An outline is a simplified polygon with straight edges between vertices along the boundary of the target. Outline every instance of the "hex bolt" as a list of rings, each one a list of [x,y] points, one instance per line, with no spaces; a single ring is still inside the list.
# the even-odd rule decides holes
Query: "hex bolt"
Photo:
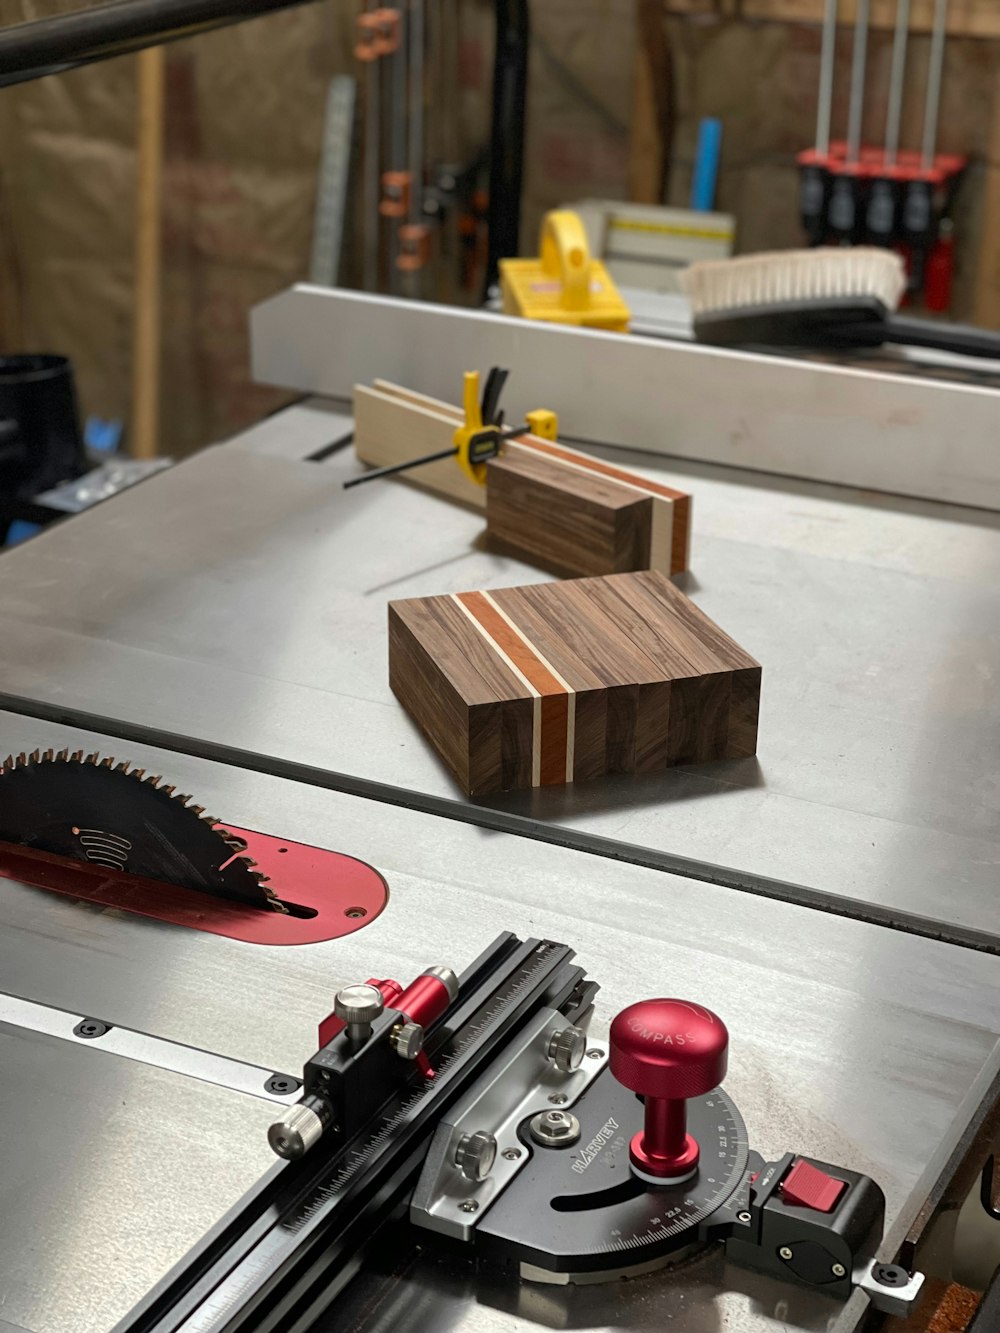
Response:
[[[834,1276],[838,1278],[843,1278],[846,1274],[846,1269],[844,1265],[840,1263],[833,1263],[831,1270]]]
[[[543,1147],[556,1148],[569,1146],[579,1139],[581,1132],[580,1123],[576,1116],[567,1111],[551,1110],[536,1114],[529,1123],[529,1132],[534,1142]]]
[[[479,1205],[476,1200],[468,1199],[459,1204],[459,1210],[469,1214],[478,1211]]]
[[[793,1252],[791,1248],[783,1245],[778,1251],[779,1257],[783,1260],[787,1261],[793,1259]]]

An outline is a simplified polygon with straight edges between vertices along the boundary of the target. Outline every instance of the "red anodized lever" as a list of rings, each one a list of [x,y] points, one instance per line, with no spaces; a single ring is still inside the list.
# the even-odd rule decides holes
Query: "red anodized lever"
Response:
[[[702,1006],[684,1000],[660,998],[639,1002],[620,1012],[614,1020],[610,1032],[610,1069],[617,1081],[644,1098],[645,1106],[644,1130],[632,1137],[629,1157],[638,1174],[664,1182],[687,1179],[696,1170],[700,1153],[696,1140],[687,1133],[686,1101],[710,1092],[721,1083],[727,1070],[728,1032],[721,1018]]]

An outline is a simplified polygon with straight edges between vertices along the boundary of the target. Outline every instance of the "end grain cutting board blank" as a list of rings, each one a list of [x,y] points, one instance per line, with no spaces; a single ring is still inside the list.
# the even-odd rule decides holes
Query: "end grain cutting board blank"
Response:
[[[608,773],[651,773],[672,765],[751,756],[756,750],[761,667],[662,574],[651,571],[393,602],[389,607],[390,686],[467,793],[478,794],[589,779]]]

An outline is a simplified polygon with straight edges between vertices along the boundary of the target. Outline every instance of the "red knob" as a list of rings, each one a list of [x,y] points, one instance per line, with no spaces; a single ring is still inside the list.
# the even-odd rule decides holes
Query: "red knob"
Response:
[[[686,1100],[709,1092],[721,1083],[727,1068],[728,1032],[721,1018],[698,1004],[676,999],[653,999],[634,1004],[617,1015],[610,1030],[610,1069],[619,1082],[645,1099],[645,1122],[643,1131],[633,1137],[630,1147],[631,1162],[638,1173],[664,1182],[685,1179],[697,1168],[699,1150],[697,1142],[686,1131]]]

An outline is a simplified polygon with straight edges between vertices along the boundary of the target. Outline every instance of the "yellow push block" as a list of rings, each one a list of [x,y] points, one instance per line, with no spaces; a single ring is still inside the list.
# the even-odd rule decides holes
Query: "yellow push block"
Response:
[[[553,210],[545,216],[541,230],[540,257],[536,259],[507,259],[499,261],[504,313],[575,326],[628,332],[630,313],[603,263],[591,258],[584,227],[578,215],[569,210]]]

